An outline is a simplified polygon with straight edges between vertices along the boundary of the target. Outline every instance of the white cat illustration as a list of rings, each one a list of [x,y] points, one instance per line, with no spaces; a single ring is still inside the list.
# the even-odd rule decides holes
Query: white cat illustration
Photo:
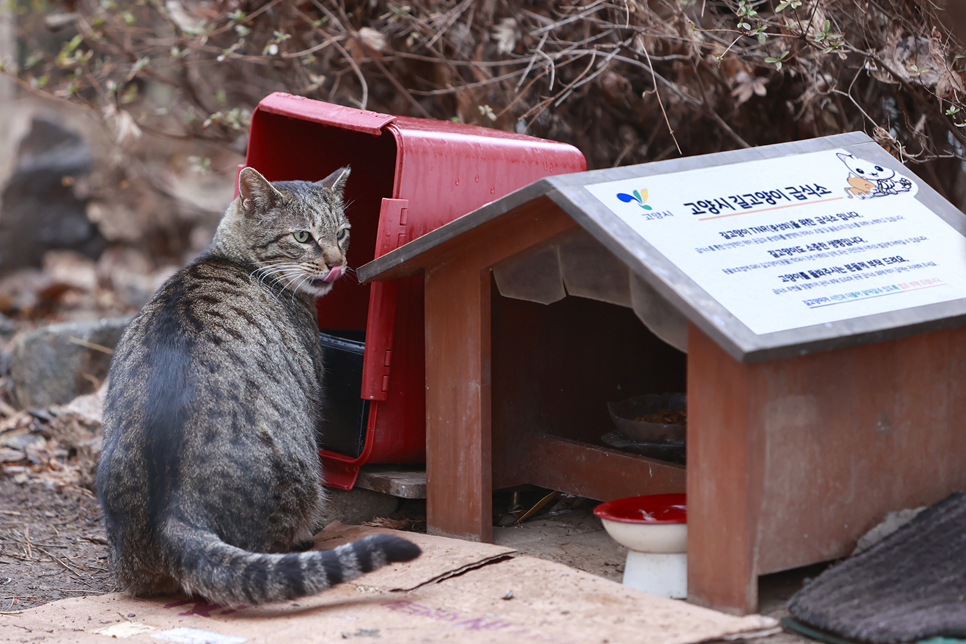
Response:
[[[844,190],[850,199],[854,195],[862,199],[898,194],[910,191],[913,185],[910,180],[897,174],[894,170],[857,158],[850,154],[836,153],[850,171],[848,182],[850,186]]]

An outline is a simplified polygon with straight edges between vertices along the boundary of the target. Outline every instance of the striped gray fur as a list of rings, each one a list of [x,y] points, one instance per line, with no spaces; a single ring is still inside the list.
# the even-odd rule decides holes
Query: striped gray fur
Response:
[[[316,299],[331,290],[330,271],[345,269],[349,237],[342,196],[349,168],[342,168],[320,182],[268,182],[252,168],[244,168],[239,176],[239,196],[228,208],[207,251],[164,284],[126,330],[114,354],[104,412],[104,444],[97,476],[97,490],[104,512],[112,571],[119,585],[137,596],[183,591],[222,604],[258,604],[312,594],[390,562],[414,559],[420,552],[416,545],[395,536],[378,535],[326,552],[288,552],[314,534],[325,501],[317,445],[322,397],[323,355],[317,336]]]

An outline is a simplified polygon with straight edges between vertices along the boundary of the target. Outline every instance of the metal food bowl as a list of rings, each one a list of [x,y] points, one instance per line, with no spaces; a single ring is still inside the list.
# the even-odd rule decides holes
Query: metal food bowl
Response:
[[[672,445],[684,445],[687,428],[683,425],[664,424],[635,420],[640,417],[668,409],[674,411],[686,409],[686,394],[679,393],[669,394],[647,394],[636,396],[619,402],[607,403],[612,420],[620,433],[632,441],[643,443],[662,443]]]

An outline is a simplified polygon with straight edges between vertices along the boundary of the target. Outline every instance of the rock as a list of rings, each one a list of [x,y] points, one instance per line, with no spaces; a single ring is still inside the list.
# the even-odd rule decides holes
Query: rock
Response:
[[[92,169],[92,153],[89,145],[76,134],[48,117],[34,116],[28,133],[19,143],[15,168],[0,196],[0,274],[27,266],[37,266],[45,251],[55,248],[72,249],[95,258],[103,248],[103,240],[96,227],[86,216],[86,202],[75,195],[73,185],[77,178],[90,173]]]
[[[385,517],[394,512],[398,507],[399,500],[393,496],[356,487],[350,491],[326,489],[327,500],[326,507],[319,525],[323,527],[334,521],[356,525],[370,521],[377,517]]]
[[[18,329],[17,325],[14,320],[0,312],[0,339],[5,339],[14,335]]]
[[[58,445],[67,451],[67,462],[76,475],[75,484],[95,491],[96,475],[102,444],[103,405],[107,387],[103,386],[95,393],[77,397],[66,406],[53,408],[57,415],[47,427],[51,437],[55,439]]]
[[[93,392],[106,378],[111,358],[103,349],[113,350],[132,317],[86,322],[72,322],[47,326],[15,337],[10,362],[10,375],[16,399],[22,408],[42,408],[68,403],[77,396]]]

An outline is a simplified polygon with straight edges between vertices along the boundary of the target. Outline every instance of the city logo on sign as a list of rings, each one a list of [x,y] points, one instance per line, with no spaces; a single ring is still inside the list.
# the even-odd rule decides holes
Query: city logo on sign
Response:
[[[648,211],[652,210],[652,207],[646,203],[648,198],[648,191],[645,189],[640,191],[635,190],[631,193],[618,193],[617,198],[621,201],[627,203],[634,202],[641,208]]]

